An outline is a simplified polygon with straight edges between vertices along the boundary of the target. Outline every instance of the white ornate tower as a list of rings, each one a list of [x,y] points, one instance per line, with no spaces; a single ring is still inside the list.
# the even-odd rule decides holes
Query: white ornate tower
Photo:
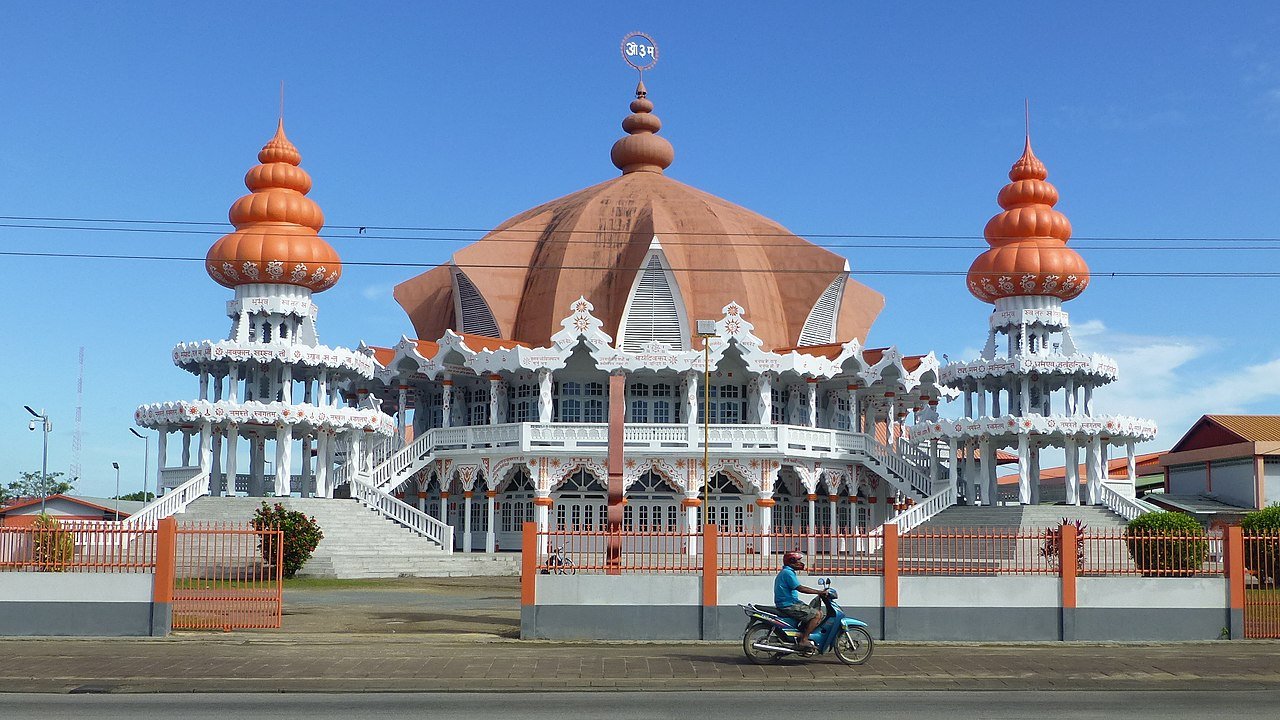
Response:
[[[1017,450],[1019,471],[1018,500],[1022,505],[1040,502],[1039,457],[1043,448],[1065,449],[1067,503],[1080,504],[1078,468],[1080,447],[1086,449],[1087,504],[1103,503],[1106,492],[1132,498],[1134,443],[1153,439],[1157,428],[1151,421],[1122,416],[1100,416],[1093,411],[1093,390],[1117,379],[1116,363],[1107,357],[1079,352],[1072,337],[1063,303],[1078,296],[1089,283],[1089,270],[1082,257],[1066,246],[1072,232],[1068,219],[1053,207],[1059,199],[1057,189],[1046,181],[1047,169],[1033,153],[1028,136],[1023,154],[1009,172],[1011,182],[1002,188],[997,199],[1003,210],[989,221],[983,233],[991,247],[974,261],[968,273],[968,289],[977,299],[994,304],[986,344],[980,359],[943,366],[939,380],[963,394],[964,417],[953,420],[935,420],[917,436],[949,440],[955,462],[964,464],[962,495],[972,504],[997,502],[996,451],[1006,448]],[[1105,453],[1109,446],[1125,446],[1131,467],[1127,486],[1107,484]]]
[[[372,378],[375,363],[362,353],[319,345],[313,294],[331,288],[341,276],[341,262],[335,250],[317,234],[324,222],[322,210],[306,196],[312,186],[310,176],[300,168],[300,153],[285,136],[282,120],[275,135],[258,155],[259,163],[244,178],[251,193],[234,202],[228,215],[236,230],[217,241],[207,255],[206,270],[213,279],[236,292],[226,309],[232,326],[227,340],[178,344],[172,355],[175,364],[200,378],[197,400],[143,405],[135,413],[136,424],[159,431],[159,484],[166,491],[205,477],[209,494],[331,496],[335,453],[341,445],[352,462],[365,457],[366,435],[392,435],[394,423],[367,394],[344,394],[342,389]],[[182,445],[180,465],[168,463],[168,436],[178,432]],[[239,474],[239,441],[248,442],[246,474]],[[192,441],[198,443],[198,456],[192,457]]]

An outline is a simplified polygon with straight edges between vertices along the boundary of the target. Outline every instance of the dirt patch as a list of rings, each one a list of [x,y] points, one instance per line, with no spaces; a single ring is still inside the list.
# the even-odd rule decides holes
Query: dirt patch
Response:
[[[471,635],[510,638],[519,636],[519,578],[507,577],[479,578],[402,578],[379,580],[298,580],[287,582],[284,589],[282,627],[278,630],[242,631],[257,633],[321,633]]]

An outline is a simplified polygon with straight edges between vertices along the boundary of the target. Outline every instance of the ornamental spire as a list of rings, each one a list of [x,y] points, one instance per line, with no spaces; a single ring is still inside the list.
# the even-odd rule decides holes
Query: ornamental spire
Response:
[[[335,250],[317,234],[324,224],[323,213],[316,203],[305,196],[311,190],[311,177],[299,167],[302,156],[285,134],[282,117],[274,136],[258,153],[259,164],[249,170],[245,177],[245,185],[251,192],[237,200],[230,208],[229,218],[236,230],[218,240],[210,249],[206,259],[206,270],[214,280],[227,287],[261,283],[296,285],[318,292],[333,286],[341,276],[341,262]]]
[[[1071,224],[1065,216],[1054,208],[1059,198],[1057,189],[1046,180],[1048,172],[1045,166],[1033,153],[1028,130],[1022,154],[1009,170],[1010,182],[999,191],[998,202],[1003,211],[990,219],[983,233],[991,248],[975,259],[968,273],[967,283],[971,294],[985,302],[994,302],[1002,297],[1021,296],[1053,296],[1067,301],[1079,295],[1089,283],[1089,270],[1082,256],[1065,246],[1071,235]]]
[[[674,160],[674,149],[670,142],[656,134],[661,128],[661,120],[652,113],[655,104],[647,98],[647,90],[642,79],[636,87],[636,99],[630,103],[631,114],[624,119],[621,127],[629,134],[615,142],[611,151],[612,163],[626,174],[637,172],[651,172],[662,173]]]

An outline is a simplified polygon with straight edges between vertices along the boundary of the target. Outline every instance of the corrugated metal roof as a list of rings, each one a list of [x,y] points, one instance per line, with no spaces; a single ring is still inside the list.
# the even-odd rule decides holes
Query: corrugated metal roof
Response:
[[[1207,419],[1250,442],[1267,442],[1280,441],[1280,415],[1205,415]]]

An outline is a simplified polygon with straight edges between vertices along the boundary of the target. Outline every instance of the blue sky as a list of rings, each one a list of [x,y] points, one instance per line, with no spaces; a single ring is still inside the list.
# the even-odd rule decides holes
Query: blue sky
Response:
[[[663,54],[646,82],[677,155],[669,175],[769,216],[800,234],[960,235],[966,240],[823,240],[818,242],[891,247],[840,247],[855,270],[964,270],[986,245],[978,238],[1022,143],[1024,98],[1031,99],[1033,140],[1095,277],[1086,294],[1068,305],[1083,348],[1116,356],[1123,378],[1097,395],[1100,409],[1158,419],[1165,447],[1203,412],[1276,412],[1280,396],[1277,279],[1111,278],[1108,272],[1275,271],[1278,250],[1242,250],[1239,243],[1170,241],[1165,238],[1280,237],[1280,51],[1274,41],[1280,22],[1274,3],[811,3],[336,3],[100,4],[46,2],[10,5],[0,30],[0,216],[223,222],[260,147],[274,132],[280,80],[286,81],[286,123],[330,225],[488,228],[534,205],[616,175],[608,156],[635,83],[616,46],[628,30],[651,32]],[[78,348],[86,347],[81,492],[110,494],[118,460],[126,492],[141,484],[142,442],[128,434],[136,404],[194,396],[197,382],[169,362],[174,343],[226,335],[225,290],[207,277],[200,263],[0,257],[0,383],[0,481],[40,466],[40,442],[21,406],[46,407],[54,419],[49,468],[66,472],[71,460]],[[968,296],[960,277],[859,275],[888,299],[869,342],[963,358],[982,346],[989,307]],[[389,292],[415,269],[348,266],[338,287],[319,296],[321,341],[335,345],[388,344],[412,329]],[[228,225],[173,234],[0,227],[0,251],[202,256]],[[345,260],[440,262],[462,242],[344,238],[351,231],[326,232]],[[435,231],[425,237],[473,237]]]

